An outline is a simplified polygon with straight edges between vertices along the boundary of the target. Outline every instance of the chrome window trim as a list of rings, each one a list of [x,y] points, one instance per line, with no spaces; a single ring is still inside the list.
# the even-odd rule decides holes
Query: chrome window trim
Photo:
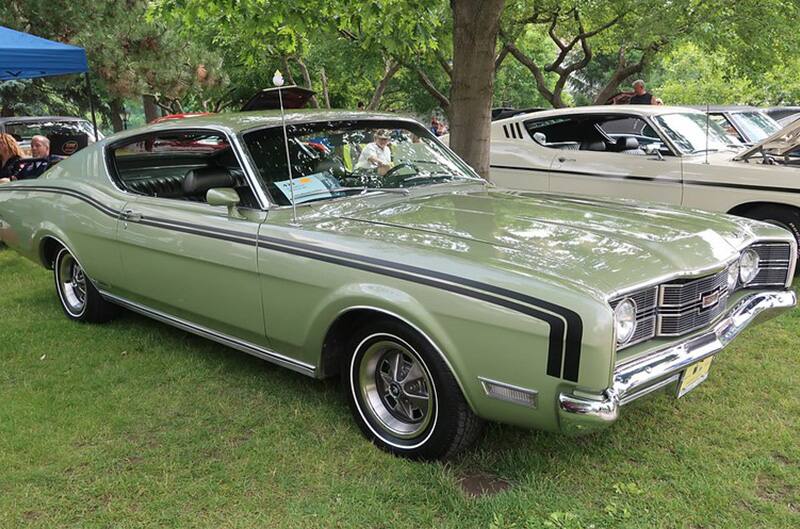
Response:
[[[248,184],[252,189],[261,210],[266,211],[269,207],[269,201],[264,194],[263,190],[254,178],[254,173],[248,159],[243,154],[242,147],[236,134],[231,130],[225,127],[210,125],[200,125],[198,126],[178,126],[166,127],[126,136],[115,141],[106,143],[103,147],[103,157],[106,170],[106,176],[114,189],[131,197],[150,196],[131,192],[118,186],[111,174],[116,172],[108,163],[113,155],[112,151],[122,145],[134,143],[146,137],[166,133],[201,131],[207,131],[219,133],[227,139],[232,151],[244,174]]]

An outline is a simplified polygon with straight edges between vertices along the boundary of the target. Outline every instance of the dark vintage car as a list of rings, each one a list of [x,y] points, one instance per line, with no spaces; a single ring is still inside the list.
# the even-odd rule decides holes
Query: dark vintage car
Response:
[[[50,140],[51,146],[51,154],[58,156],[69,156],[99,139],[103,139],[102,133],[98,133],[99,138],[95,138],[92,124],[84,119],[75,117],[55,116],[39,116],[37,117],[10,117],[0,118],[0,133],[6,133],[12,135],[19,143],[23,150],[29,150],[31,137],[38,135],[46,136]]]

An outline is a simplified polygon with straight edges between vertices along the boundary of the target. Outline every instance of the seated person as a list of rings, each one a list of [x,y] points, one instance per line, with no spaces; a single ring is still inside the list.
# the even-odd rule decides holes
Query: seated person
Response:
[[[21,160],[21,167],[16,177],[19,180],[36,178],[53,165],[63,158],[56,156],[50,154],[50,142],[47,137],[40,135],[35,135],[31,140],[31,149],[32,159]]]
[[[16,140],[10,134],[0,133],[0,184],[8,182],[12,180],[16,180],[21,167],[20,166],[24,154]]]
[[[388,131],[382,130],[377,130],[374,135],[374,141],[366,146],[362,151],[356,164],[355,169],[368,169],[377,170],[379,175],[384,175],[392,166],[392,157],[389,142],[390,139]]]

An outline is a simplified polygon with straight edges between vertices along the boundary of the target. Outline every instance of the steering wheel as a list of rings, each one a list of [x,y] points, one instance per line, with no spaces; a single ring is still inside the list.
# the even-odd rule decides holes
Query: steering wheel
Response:
[[[409,168],[414,169],[415,173],[419,173],[419,169],[413,163],[401,162],[389,169],[383,176],[385,178],[389,178],[394,177],[399,170],[403,168]]]

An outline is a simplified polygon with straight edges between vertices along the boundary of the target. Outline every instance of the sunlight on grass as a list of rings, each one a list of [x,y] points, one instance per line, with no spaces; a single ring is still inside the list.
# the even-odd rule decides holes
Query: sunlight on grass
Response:
[[[577,439],[491,424],[480,442],[461,459],[445,465],[408,462],[382,453],[364,440],[352,422],[336,383],[315,381],[130,313],[105,326],[72,324],[65,319],[53,293],[50,273],[5,250],[0,251],[0,315],[0,528],[129,527],[267,527],[418,528],[422,527],[707,528],[795,528],[800,526],[800,422],[800,310],[748,331],[715,360],[709,380],[681,401],[662,394],[626,408],[621,421],[606,433]],[[512,483],[509,491],[473,499],[460,491],[459,478],[476,473],[498,476]]]

